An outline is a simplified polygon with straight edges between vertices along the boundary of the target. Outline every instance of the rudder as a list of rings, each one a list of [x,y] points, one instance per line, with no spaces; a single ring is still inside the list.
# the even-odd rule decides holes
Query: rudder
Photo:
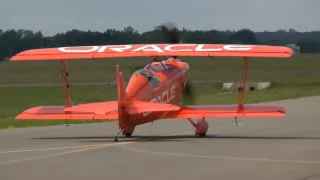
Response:
[[[119,71],[119,67],[117,64],[116,69],[116,74],[117,92],[118,110],[118,117],[119,127],[122,128],[126,126],[128,124],[127,120],[129,115],[127,111],[126,110],[126,103],[127,95],[125,87],[125,85],[122,73]]]
[[[119,71],[119,67],[117,64],[116,69],[116,75],[117,91],[117,99],[119,103],[120,104],[122,104],[126,101],[127,95],[125,87],[125,85],[122,73]]]

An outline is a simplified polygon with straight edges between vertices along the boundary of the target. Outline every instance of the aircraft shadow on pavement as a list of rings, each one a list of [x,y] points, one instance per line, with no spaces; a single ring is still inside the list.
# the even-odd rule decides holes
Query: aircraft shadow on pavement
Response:
[[[284,137],[276,136],[226,136],[212,135],[208,135],[204,137],[201,137],[193,135],[183,135],[161,136],[142,136],[136,135],[138,136],[133,136],[129,137],[119,136],[119,141],[123,142],[138,141],[144,142],[161,141],[188,141],[198,139],[228,139],[249,140],[253,140],[257,139],[262,140],[320,140],[320,137],[289,137],[282,136]],[[114,136],[80,136],[76,137],[46,137],[32,138],[30,139],[55,140],[82,140],[79,142],[113,142],[114,140]]]

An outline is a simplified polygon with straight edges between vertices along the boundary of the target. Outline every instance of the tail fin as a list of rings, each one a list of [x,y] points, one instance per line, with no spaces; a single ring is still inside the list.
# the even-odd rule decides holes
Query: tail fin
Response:
[[[127,96],[126,89],[125,90],[125,85],[122,73],[120,72],[119,71],[119,67],[117,64],[116,69],[116,75],[117,91],[117,99],[119,104],[123,105],[126,100]]]
[[[128,123],[126,119],[128,119],[129,113],[125,110],[126,108],[126,101],[127,95],[124,82],[123,76],[121,72],[119,71],[119,67],[117,64],[116,69],[116,76],[117,90],[118,112],[118,123],[119,127],[123,127],[127,125],[127,123]]]

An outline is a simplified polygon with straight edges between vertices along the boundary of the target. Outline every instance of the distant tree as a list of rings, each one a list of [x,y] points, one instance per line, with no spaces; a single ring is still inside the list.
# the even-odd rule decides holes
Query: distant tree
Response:
[[[254,32],[248,29],[243,29],[241,30],[240,30],[236,32],[231,35],[232,39],[233,39],[238,42],[242,44],[258,44],[258,41],[256,37]]]
[[[67,46],[92,45],[121,44],[152,43],[164,43],[166,40],[161,30],[162,23],[151,30],[146,32],[140,33],[131,26],[124,27],[123,30],[107,29],[103,32],[93,31],[83,31],[75,29],[62,33],[58,33],[53,36],[44,37],[41,31],[36,32],[29,30],[20,29],[16,30],[12,29],[8,30],[0,30],[0,60],[18,53],[24,50],[36,48],[43,48]],[[293,29],[270,32],[266,31],[262,32],[254,32],[249,29],[244,29],[237,31],[232,31],[228,30],[224,31],[212,30],[190,30],[183,28],[179,30],[182,43],[216,43],[231,44],[235,43],[248,44],[258,44],[277,45],[296,44],[300,47],[301,53],[320,53],[320,31],[304,32],[299,32]],[[170,27],[170,24],[165,24]]]
[[[320,41],[306,40],[302,40],[298,42],[297,45],[300,46],[300,52],[303,53],[320,53]]]

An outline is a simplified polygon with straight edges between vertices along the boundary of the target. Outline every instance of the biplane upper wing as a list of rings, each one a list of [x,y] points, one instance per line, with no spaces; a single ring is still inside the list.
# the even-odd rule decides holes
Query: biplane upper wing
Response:
[[[70,47],[48,48],[28,50],[22,52],[14,56],[10,59],[11,61],[32,60],[51,60],[92,59],[106,58],[125,57],[154,56],[231,56],[254,57],[289,57],[293,54],[291,48],[280,46],[254,45],[235,45],[213,44],[135,44],[133,45],[116,45],[94,46],[78,46]]]

